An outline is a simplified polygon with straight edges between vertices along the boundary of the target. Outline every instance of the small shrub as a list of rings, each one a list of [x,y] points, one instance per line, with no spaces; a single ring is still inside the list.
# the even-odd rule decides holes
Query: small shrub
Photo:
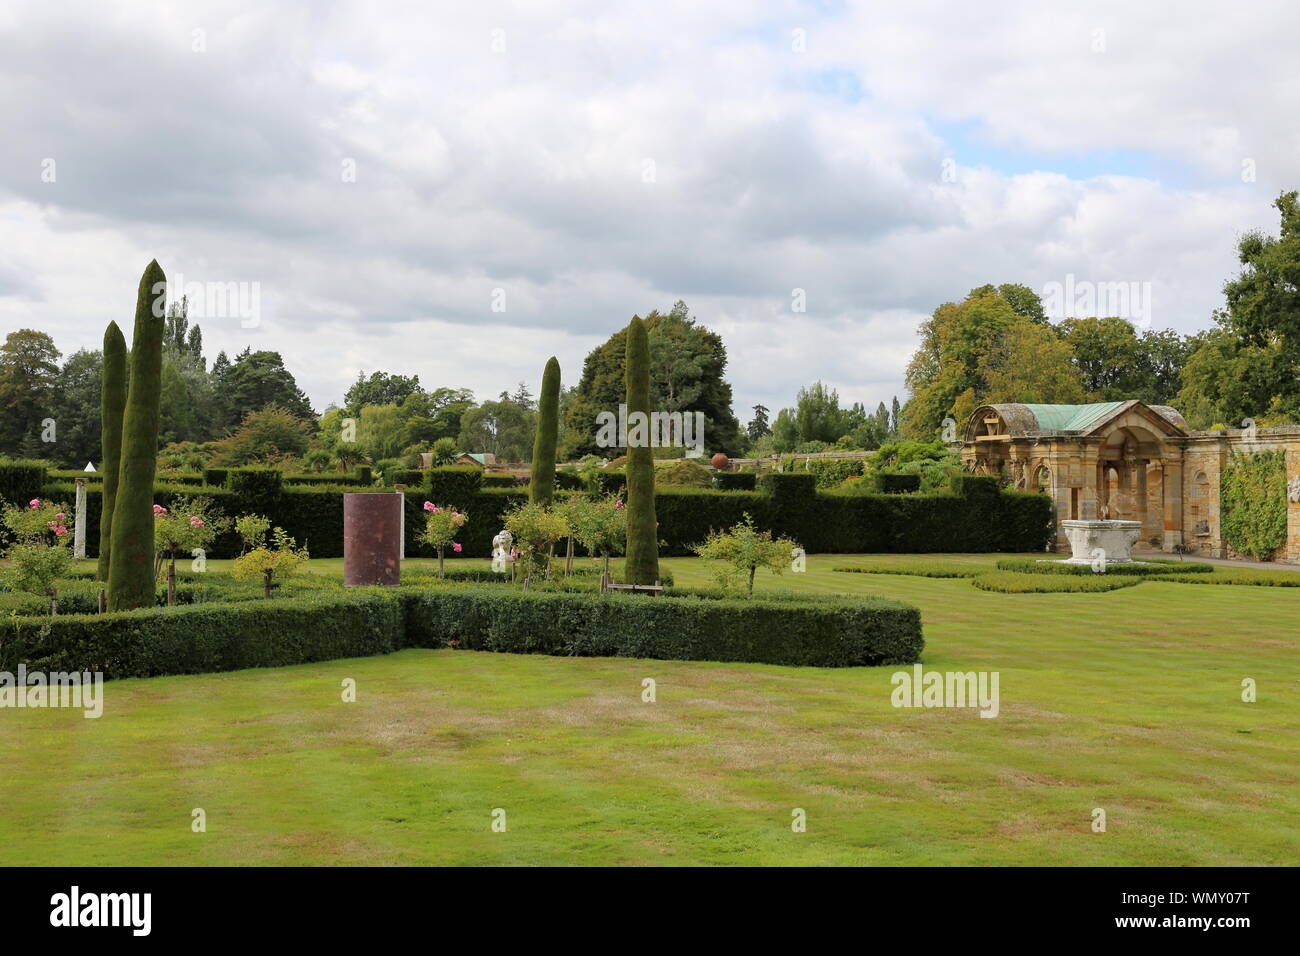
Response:
[[[310,558],[306,548],[297,548],[293,539],[277,526],[272,532],[270,545],[261,544],[234,560],[231,572],[236,581],[261,577],[263,584],[264,597],[270,598],[272,589],[282,583]]]
[[[564,516],[554,509],[532,502],[524,502],[505,514],[503,524],[513,537],[519,567],[523,576],[523,587],[527,590],[534,572],[549,572],[550,552],[555,542],[566,536],[570,532]]]
[[[799,547],[794,541],[784,538],[777,538],[769,531],[761,531],[756,528],[750,514],[746,513],[742,521],[729,530],[712,532],[704,543],[695,549],[697,554],[708,562],[713,561],[720,562],[709,570],[724,590],[734,586],[738,579],[745,578],[747,595],[752,596],[755,574],[762,567],[779,576],[792,562],[792,552]]]

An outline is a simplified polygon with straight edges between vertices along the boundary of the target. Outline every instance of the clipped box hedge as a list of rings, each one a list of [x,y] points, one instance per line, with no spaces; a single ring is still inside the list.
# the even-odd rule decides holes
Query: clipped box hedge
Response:
[[[413,591],[406,599],[407,639],[410,646],[443,647],[454,641],[460,648],[514,653],[762,663],[797,666],[839,667],[910,663],[918,660],[924,645],[919,610],[907,605],[881,599],[704,598],[691,595],[651,597],[617,594],[600,595],[493,588],[454,587]]]
[[[878,599],[834,599],[771,595],[751,599],[714,597],[695,592],[672,597],[557,591],[528,591],[496,585],[446,584],[434,587],[327,591],[280,599],[217,602],[98,615],[12,616],[0,617],[0,669],[15,672],[21,662],[30,670],[102,672],[108,678],[143,677],[280,666],[387,653],[406,647],[465,649],[572,656],[608,656],[835,667],[912,663],[924,648],[919,610],[905,604]]]
[[[919,491],[921,482],[920,476],[915,474],[889,473],[880,473],[878,477],[880,492],[888,494],[910,493]]]
[[[713,476],[714,486],[720,490],[733,491],[755,491],[757,477],[754,473],[734,472],[718,472]]]
[[[0,670],[15,672],[20,661],[30,670],[102,672],[108,678],[143,677],[290,665],[341,658],[388,653],[403,645],[403,609],[398,593],[359,588],[347,592],[258,601],[211,603],[98,615],[84,614],[0,619]]]

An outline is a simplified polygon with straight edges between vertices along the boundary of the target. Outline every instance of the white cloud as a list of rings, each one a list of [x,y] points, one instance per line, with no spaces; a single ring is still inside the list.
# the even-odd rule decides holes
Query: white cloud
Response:
[[[1151,281],[1157,326],[1203,327],[1235,262],[1231,243],[1244,228],[1275,226],[1271,199],[1300,180],[1299,135],[1283,121],[1300,107],[1289,64],[1297,17],[1291,5],[1101,4],[1085,14],[1043,4],[851,6],[825,13],[805,4],[715,4],[614,5],[592,2],[447,7],[289,2],[253,10],[214,0],[199,4],[83,4],[75,12],[16,2],[0,15],[0,105],[7,122],[0,164],[0,325],[47,328],[64,351],[97,346],[107,320],[129,321],[138,274],[151,256],[188,279],[260,282],[264,316],[259,329],[205,321],[207,349],[278,348],[319,408],[339,397],[360,368],[418,373],[425,384],[468,385],[484,398],[538,376],[545,357],[556,353],[573,384],[585,353],[631,316],[683,299],[728,342],[737,409],[789,404],[797,387],[820,377],[869,407],[898,393],[918,322],[937,305],[985,282]],[[1153,170],[1141,176],[1108,174],[1109,155],[1121,170],[1135,156]],[[939,123],[971,129],[970,142],[946,142]],[[807,290],[808,313],[789,312],[792,288]],[[42,158],[57,159],[58,182],[40,182]],[[507,290],[507,312],[490,311],[494,288]],[[956,158],[957,182],[942,181],[941,163]],[[794,28],[806,30],[807,52],[790,49]],[[1255,161],[1258,182],[1241,182],[1244,159]],[[356,160],[356,183],[340,176],[344,159]],[[193,29],[205,29],[206,52],[193,52]]]

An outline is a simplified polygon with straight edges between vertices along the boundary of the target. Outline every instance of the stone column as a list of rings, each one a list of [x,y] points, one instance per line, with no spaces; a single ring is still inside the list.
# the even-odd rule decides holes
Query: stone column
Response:
[[[1148,501],[1147,478],[1148,459],[1138,458],[1134,466],[1134,519],[1140,523],[1141,529],[1137,545],[1143,545],[1148,537],[1147,518]]]
[[[86,525],[87,479],[79,478],[75,480],[76,487],[75,500],[74,548],[73,553],[74,558],[82,559],[86,558]]]
[[[1176,452],[1176,457],[1172,455],[1165,461],[1164,474],[1163,516],[1164,546],[1165,550],[1172,550],[1173,546],[1184,542],[1183,512],[1183,464],[1180,452]]]

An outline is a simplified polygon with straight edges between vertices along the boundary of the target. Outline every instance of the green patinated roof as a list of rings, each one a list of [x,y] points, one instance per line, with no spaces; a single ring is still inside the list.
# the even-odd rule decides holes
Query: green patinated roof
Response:
[[[1026,404],[1025,406],[1037,419],[1039,429],[1045,431],[1080,431],[1098,419],[1120,408],[1125,402],[1109,402],[1075,405],[1039,404]]]

